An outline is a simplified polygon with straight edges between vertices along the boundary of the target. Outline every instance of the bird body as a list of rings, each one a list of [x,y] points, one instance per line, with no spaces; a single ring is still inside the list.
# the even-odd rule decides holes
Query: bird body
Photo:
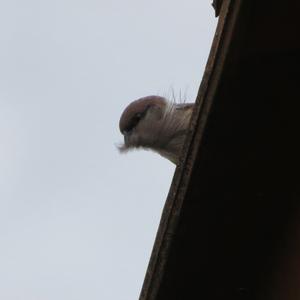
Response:
[[[167,99],[159,96],[147,96],[134,101],[127,106],[123,112],[120,119],[119,126],[121,132],[124,136],[124,144],[119,147],[121,152],[126,152],[131,149],[138,148],[151,149],[176,164],[179,162],[179,157],[187,132],[194,104],[190,103],[176,103],[168,101]]]

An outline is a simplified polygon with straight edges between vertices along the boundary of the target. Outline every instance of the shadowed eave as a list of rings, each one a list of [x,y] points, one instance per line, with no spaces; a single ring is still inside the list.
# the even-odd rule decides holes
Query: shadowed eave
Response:
[[[300,205],[299,183],[297,177],[299,162],[299,151],[298,138],[300,129],[299,106],[299,92],[300,76],[297,66],[300,59],[300,46],[298,30],[300,23],[298,15],[300,5],[288,0],[284,4],[280,1],[265,2],[250,0],[225,0],[213,2],[217,15],[220,11],[218,25],[198,94],[188,134],[179,165],[176,170],[164,209],[139,300],[192,299],[265,299],[292,300],[300,299],[300,290],[296,278],[300,278],[300,260],[298,254],[300,249],[298,224]]]

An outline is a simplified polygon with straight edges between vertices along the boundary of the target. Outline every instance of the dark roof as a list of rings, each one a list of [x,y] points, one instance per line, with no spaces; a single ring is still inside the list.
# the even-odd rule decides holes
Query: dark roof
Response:
[[[299,165],[300,99],[300,76],[299,67],[300,57],[299,19],[300,1],[223,0],[217,29],[197,98],[190,129],[183,152],[181,164],[177,167],[164,209],[141,294],[140,300],[230,299],[299,300],[300,296],[300,229],[299,222],[300,202]]]

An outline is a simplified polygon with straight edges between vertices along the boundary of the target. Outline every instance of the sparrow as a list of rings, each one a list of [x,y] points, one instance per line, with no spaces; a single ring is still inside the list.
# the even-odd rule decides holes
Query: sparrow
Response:
[[[187,134],[194,105],[194,103],[177,103],[170,101],[163,97],[152,95],[141,98],[130,103],[125,109],[120,117],[119,126],[120,131],[124,137],[124,143],[118,147],[121,153],[134,149],[138,149],[153,150],[177,165],[179,161],[180,154]]]

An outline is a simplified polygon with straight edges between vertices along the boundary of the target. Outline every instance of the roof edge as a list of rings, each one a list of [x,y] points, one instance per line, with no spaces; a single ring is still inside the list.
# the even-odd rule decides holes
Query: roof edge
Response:
[[[215,10],[215,17],[218,17],[220,13],[221,8],[223,1],[224,0],[213,0],[212,5]]]
[[[232,33],[242,1],[243,0],[223,0],[221,8],[218,23],[210,52],[204,73],[196,100],[195,106],[191,120],[190,127],[185,143],[181,158],[180,163],[176,169],[163,211],[144,281],[139,300],[155,300],[162,282],[168,255],[175,233],[181,212],[181,208],[187,192],[193,169],[194,162],[197,156],[206,122],[209,112],[221,75],[232,36]]]

